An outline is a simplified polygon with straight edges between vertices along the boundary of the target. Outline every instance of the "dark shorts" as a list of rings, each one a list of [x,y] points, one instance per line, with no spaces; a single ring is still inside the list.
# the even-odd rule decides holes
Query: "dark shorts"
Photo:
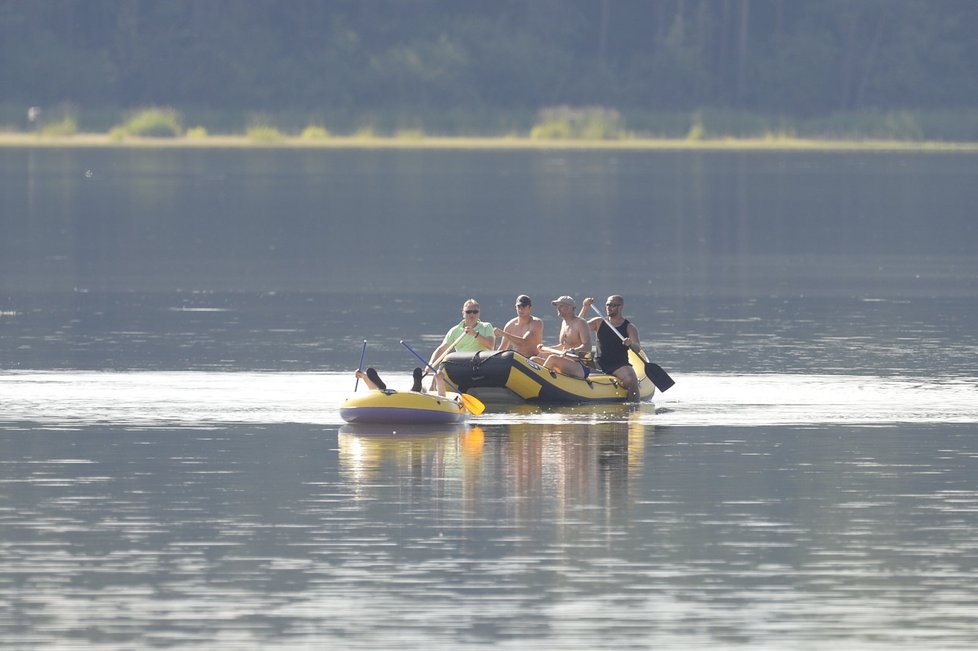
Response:
[[[611,375],[613,375],[615,371],[625,366],[631,366],[631,364],[627,362],[620,364],[618,364],[612,367],[607,367],[599,361],[599,365],[604,373]]]

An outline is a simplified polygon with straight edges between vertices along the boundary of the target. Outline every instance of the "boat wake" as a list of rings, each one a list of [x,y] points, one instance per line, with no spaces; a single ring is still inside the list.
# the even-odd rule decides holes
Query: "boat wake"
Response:
[[[353,390],[354,380],[349,373],[223,372],[169,372],[9,371],[0,373],[0,427],[7,429],[40,428],[70,430],[99,424],[134,428],[181,427],[208,428],[244,423],[299,423],[328,426],[340,426],[339,405]],[[524,406],[489,407],[484,415],[470,419],[470,424],[638,422],[656,426],[745,426],[778,425],[803,426],[846,425],[882,426],[899,423],[978,423],[978,377],[949,378],[925,383],[909,378],[842,375],[735,375],[693,374],[676,376],[677,384],[666,393],[656,393],[653,402],[636,405]],[[410,375],[389,373],[391,387],[410,387]]]

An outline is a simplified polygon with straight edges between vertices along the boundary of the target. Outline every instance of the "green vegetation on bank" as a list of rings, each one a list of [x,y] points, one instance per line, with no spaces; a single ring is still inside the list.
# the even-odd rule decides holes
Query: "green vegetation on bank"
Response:
[[[293,0],[169,0],[162,2],[123,0],[0,0],[0,86],[3,102],[50,107],[64,101],[90,108],[172,105],[265,111],[347,111],[361,115],[377,111],[533,112],[547,106],[605,106],[619,109],[630,130],[641,131],[627,115],[634,110],[690,112],[703,107],[805,117],[843,112],[954,109],[978,106],[978,2],[971,0],[508,0],[504,2],[460,2],[456,0]],[[429,132],[432,125],[400,125]]]
[[[32,108],[28,118],[29,128],[0,127],[8,142],[28,136],[39,142],[76,140],[94,143],[103,132],[112,143],[185,142],[216,145],[241,139],[257,145],[293,144],[332,145],[394,140],[403,143],[503,140],[509,142],[528,141],[542,146],[593,143],[633,147],[653,142],[688,143],[750,142],[777,145],[853,142],[920,143],[978,143],[978,110],[922,112],[901,111],[848,113],[807,120],[764,116],[742,112],[702,110],[688,114],[647,112],[626,114],[612,108],[559,106],[543,109],[534,116],[510,115],[487,124],[472,124],[467,131],[456,125],[441,129],[438,115],[393,118],[381,115],[369,115],[354,119],[338,115],[334,126],[327,116],[312,116],[303,124],[300,117],[287,113],[250,115],[238,120],[235,116],[189,113],[193,119],[187,120],[183,112],[171,107],[149,107],[116,115],[118,121],[102,132],[94,126],[105,123],[104,115],[63,108],[50,111],[50,121],[44,109]]]
[[[87,148],[110,147],[143,148],[231,148],[348,149],[511,150],[601,150],[636,151],[719,150],[742,151],[898,151],[978,153],[978,142],[869,140],[816,140],[773,135],[765,138],[680,139],[670,138],[637,138],[613,140],[543,140],[526,137],[453,137],[421,136],[409,133],[390,136],[363,134],[316,139],[285,136],[273,139],[264,139],[240,135],[194,136],[189,134],[180,138],[132,138],[117,140],[106,134],[78,134],[68,137],[40,137],[30,134],[0,133],[0,148]]]
[[[113,127],[109,135],[119,140],[129,137],[175,138],[184,135],[179,112],[174,109],[165,107],[155,107],[135,111],[124,123]]]
[[[0,1],[0,138],[11,142],[137,145],[366,146],[434,147],[463,141],[540,147],[677,145],[692,147],[734,142],[779,146],[836,143],[977,143],[978,137],[978,2],[966,0],[737,0],[661,0],[638,2],[581,0],[462,3],[451,0],[345,2],[238,0],[233,2],[94,0]]]

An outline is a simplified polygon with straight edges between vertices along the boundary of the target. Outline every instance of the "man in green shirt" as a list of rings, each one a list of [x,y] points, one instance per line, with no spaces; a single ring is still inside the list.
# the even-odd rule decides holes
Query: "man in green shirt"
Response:
[[[453,349],[458,352],[475,352],[483,350],[492,350],[495,345],[495,338],[493,326],[488,322],[480,321],[480,306],[476,300],[470,298],[462,306],[462,320],[447,332],[442,343],[433,353],[430,361],[432,366],[436,368],[442,357]]]
[[[447,332],[441,344],[433,353],[429,361],[430,366],[436,370],[446,355],[453,350],[457,352],[475,352],[494,349],[495,345],[494,329],[491,323],[480,321],[480,306],[475,299],[470,298],[462,305],[462,320]],[[443,393],[443,389],[439,388],[439,393]],[[432,389],[436,388],[433,383]]]

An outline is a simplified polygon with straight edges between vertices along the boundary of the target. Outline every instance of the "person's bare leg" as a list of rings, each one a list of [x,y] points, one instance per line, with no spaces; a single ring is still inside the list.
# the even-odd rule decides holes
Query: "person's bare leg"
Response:
[[[386,385],[380,378],[378,372],[373,368],[371,367],[367,369],[366,373],[371,382],[381,391],[386,390]]]

